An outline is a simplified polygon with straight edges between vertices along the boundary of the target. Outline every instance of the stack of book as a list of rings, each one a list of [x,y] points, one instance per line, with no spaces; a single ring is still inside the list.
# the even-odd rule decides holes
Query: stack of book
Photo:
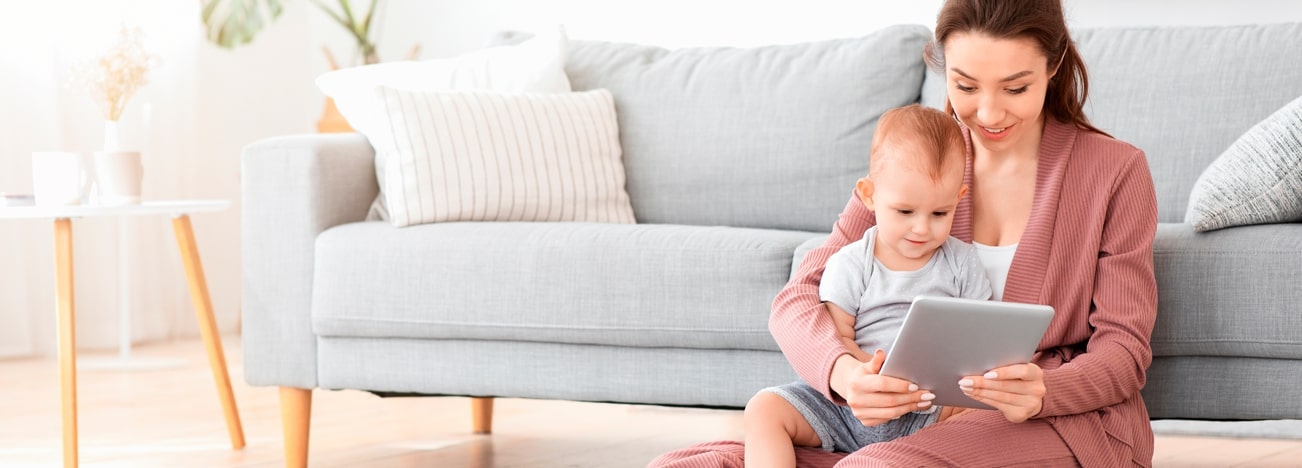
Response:
[[[4,193],[0,192],[0,207],[13,206],[31,206],[35,205],[35,197],[31,194],[22,194]]]

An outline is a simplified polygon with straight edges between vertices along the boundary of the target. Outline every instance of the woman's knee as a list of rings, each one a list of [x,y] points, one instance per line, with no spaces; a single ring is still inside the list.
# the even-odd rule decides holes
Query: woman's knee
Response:
[[[700,467],[743,468],[744,445],[734,441],[722,441],[702,444],[666,453],[654,459],[648,464],[648,468],[677,468]]]

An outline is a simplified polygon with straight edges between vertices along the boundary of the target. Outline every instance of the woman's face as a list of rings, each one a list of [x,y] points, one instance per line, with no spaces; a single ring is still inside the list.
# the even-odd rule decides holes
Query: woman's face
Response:
[[[998,39],[978,33],[954,33],[944,42],[948,98],[957,116],[971,131],[974,144],[988,152],[999,153],[1011,151],[1038,151],[1038,138],[1042,130],[1042,113],[1048,84],[1051,77],[1047,59],[1036,43],[1028,38]]]

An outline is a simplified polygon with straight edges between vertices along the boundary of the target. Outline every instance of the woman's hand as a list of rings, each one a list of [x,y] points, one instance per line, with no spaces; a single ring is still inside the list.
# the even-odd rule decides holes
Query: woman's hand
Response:
[[[897,418],[912,411],[929,408],[935,396],[909,381],[878,374],[886,357],[886,353],[878,348],[868,363],[863,363],[847,354],[838,359],[834,367],[832,383],[833,390],[844,398],[855,416],[866,426],[876,426]]]
[[[967,396],[993,407],[1002,412],[1010,422],[1019,423],[1035,416],[1041,411],[1046,390],[1042,370],[1033,363],[1006,366],[994,369],[982,376],[967,376],[959,381],[960,388]]]

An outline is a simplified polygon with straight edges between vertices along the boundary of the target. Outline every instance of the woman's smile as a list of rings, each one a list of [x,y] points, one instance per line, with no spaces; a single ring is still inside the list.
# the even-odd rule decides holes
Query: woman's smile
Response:
[[[998,141],[1009,135],[1008,129],[1009,130],[1014,127],[1012,125],[1004,127],[995,127],[977,126],[984,138],[994,141]]]

